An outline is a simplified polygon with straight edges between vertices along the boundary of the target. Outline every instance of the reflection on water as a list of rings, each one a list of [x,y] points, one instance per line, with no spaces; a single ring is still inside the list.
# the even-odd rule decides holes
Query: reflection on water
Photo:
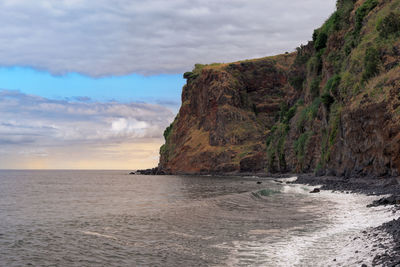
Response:
[[[371,201],[370,197],[325,192],[315,195],[308,194],[309,187],[281,184],[266,179],[259,185],[256,178],[222,177],[138,176],[129,176],[125,172],[109,171],[0,171],[0,265],[9,266],[33,265],[88,266],[285,266],[295,265],[302,266],[318,265],[322,266],[336,257],[338,262],[359,262],[359,258],[350,258],[347,252],[338,253],[352,235],[395,216],[381,208],[376,208],[374,212],[365,208],[365,203]]]

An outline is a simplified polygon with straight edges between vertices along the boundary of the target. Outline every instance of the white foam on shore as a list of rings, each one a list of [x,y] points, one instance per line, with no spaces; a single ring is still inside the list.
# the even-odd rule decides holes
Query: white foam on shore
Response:
[[[325,216],[328,221],[328,225],[320,230],[302,235],[291,235],[287,240],[282,242],[280,249],[276,253],[276,262],[277,266],[305,266],[312,262],[314,266],[359,266],[363,263],[371,265],[373,259],[379,252],[385,252],[376,247],[377,238],[382,238],[390,248],[391,237],[384,233],[378,233],[374,231],[378,236],[370,238],[362,232],[370,232],[372,228],[377,227],[393,219],[399,218],[400,214],[393,214],[389,207],[381,207],[368,208],[365,206],[375,200],[380,198],[378,197],[355,194],[336,193],[329,191],[322,191],[321,193],[312,195],[310,197],[322,202],[329,201],[334,203],[332,209],[326,212]]]
[[[298,211],[310,213],[310,217],[316,214],[321,214],[321,224],[319,228],[314,225],[311,229],[306,226],[302,229],[295,228],[283,230],[278,234],[271,232],[271,236],[262,240],[242,242],[237,241],[227,246],[221,245],[232,252],[227,264],[231,266],[245,266],[249,264],[253,266],[360,266],[364,263],[371,267],[372,261],[377,254],[387,252],[378,246],[381,241],[387,246],[392,248],[393,240],[389,235],[372,228],[377,227],[388,221],[399,218],[400,214],[392,212],[391,208],[382,206],[369,208],[365,206],[381,197],[325,191],[315,194],[308,194],[314,187],[299,185],[283,185],[281,192],[287,194],[297,194],[301,197],[306,198],[315,203],[320,203],[317,207],[318,211],[310,209],[316,209],[315,205],[308,207],[306,206]]]
[[[313,187],[306,185],[294,185],[296,186],[290,185],[284,185],[281,190],[281,193],[292,194],[307,194],[311,191],[316,188],[320,188],[322,186],[313,186]]]
[[[287,183],[289,182],[293,182],[297,181],[298,177],[297,176],[293,176],[293,177],[286,178],[282,178],[276,179],[276,180]]]

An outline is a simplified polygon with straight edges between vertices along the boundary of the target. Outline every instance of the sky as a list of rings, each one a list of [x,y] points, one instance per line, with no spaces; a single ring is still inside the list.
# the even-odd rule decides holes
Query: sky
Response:
[[[321,25],[335,9],[335,0],[274,1],[270,0],[47,0],[0,0],[0,92],[0,169],[121,169],[130,170],[157,166],[159,148],[164,142],[162,132],[172,121],[179,109],[181,89],[185,82],[181,73],[191,70],[196,63],[229,62],[272,55],[292,51],[301,44],[305,44],[311,37],[313,30]]]

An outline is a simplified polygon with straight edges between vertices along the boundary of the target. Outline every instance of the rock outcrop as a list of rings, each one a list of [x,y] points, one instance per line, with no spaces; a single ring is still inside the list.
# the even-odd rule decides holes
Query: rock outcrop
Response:
[[[182,91],[182,106],[175,120],[165,132],[166,143],[161,149],[160,168],[173,173],[180,173],[258,171],[264,170],[266,161],[265,142],[265,137],[279,115],[281,103],[289,101],[296,97],[296,92],[288,86],[288,68],[293,62],[295,54],[289,54],[276,57],[228,64],[208,66],[197,65],[193,72],[184,74],[188,81]]]
[[[388,1],[366,0],[338,0],[337,10],[313,35],[313,40],[293,53],[226,64],[196,65],[194,71],[183,74],[187,81],[182,93],[182,106],[175,120],[164,134],[167,143],[161,147],[159,169],[167,173],[289,172],[314,172],[321,175],[325,174],[351,176],[395,176],[400,174],[400,25],[400,0]]]

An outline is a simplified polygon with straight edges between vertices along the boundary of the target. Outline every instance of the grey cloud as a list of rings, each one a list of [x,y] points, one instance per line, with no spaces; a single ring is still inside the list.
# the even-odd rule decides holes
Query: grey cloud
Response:
[[[16,135],[2,135],[4,136],[0,137],[0,145],[25,145],[34,143],[34,139],[30,138],[26,138]]]
[[[37,147],[56,146],[67,146],[71,144],[88,143],[97,144],[118,143],[130,141],[139,142],[151,138],[162,139],[162,131],[173,120],[173,113],[168,109],[162,106],[142,103],[130,103],[124,104],[116,102],[110,103],[84,102],[73,102],[48,99],[24,94],[17,91],[2,90],[0,94],[0,137],[0,145],[23,145],[30,144]]]
[[[179,73],[192,68],[194,63],[226,62],[247,58],[259,57],[292,50],[301,43],[310,39],[313,30],[333,11],[336,0],[323,1],[317,0],[305,0],[301,1],[285,0],[278,1],[268,0],[148,0],[64,0],[60,1],[46,0],[0,0],[0,23],[2,27],[0,34],[0,65],[6,66],[21,65],[48,70],[56,74],[74,71],[94,76],[113,75],[122,75],[130,73],[152,74],[165,73]]]

